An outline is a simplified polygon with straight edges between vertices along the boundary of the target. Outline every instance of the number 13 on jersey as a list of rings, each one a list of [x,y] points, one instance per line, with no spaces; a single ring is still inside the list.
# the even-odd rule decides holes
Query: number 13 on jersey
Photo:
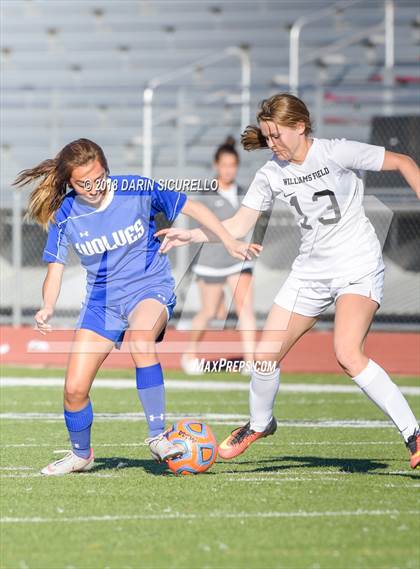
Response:
[[[312,197],[312,201],[316,202],[321,199],[327,198],[331,202],[327,209],[332,211],[334,215],[326,217],[322,216],[317,219],[322,225],[328,225],[337,224],[341,218],[341,212],[337,200],[333,191],[327,189],[321,191],[315,192]],[[303,213],[297,198],[295,194],[290,200],[290,205],[295,208],[299,216],[303,216],[303,220],[300,223],[300,228],[310,230],[314,228],[308,223],[308,216]]]

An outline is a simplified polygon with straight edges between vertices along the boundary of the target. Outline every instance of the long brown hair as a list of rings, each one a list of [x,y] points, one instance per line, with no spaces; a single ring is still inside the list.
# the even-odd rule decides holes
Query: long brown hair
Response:
[[[259,124],[262,121],[270,121],[283,126],[294,127],[297,123],[302,122],[305,124],[305,136],[308,136],[312,131],[312,124],[309,111],[304,102],[296,96],[286,93],[277,94],[261,102],[256,118]],[[255,125],[248,125],[241,136],[241,143],[246,150],[253,150],[263,148],[267,148],[267,143],[259,127]]]
[[[42,179],[30,194],[26,217],[31,218],[46,229],[49,221],[54,220],[54,214],[59,208],[66,194],[67,186],[71,177],[72,170],[79,166],[83,166],[94,160],[98,160],[108,175],[109,170],[106,158],[102,149],[99,145],[88,139],[82,138],[71,142],[62,148],[55,158],[45,160],[35,167],[21,171],[18,175],[13,185],[21,187],[35,180]]]

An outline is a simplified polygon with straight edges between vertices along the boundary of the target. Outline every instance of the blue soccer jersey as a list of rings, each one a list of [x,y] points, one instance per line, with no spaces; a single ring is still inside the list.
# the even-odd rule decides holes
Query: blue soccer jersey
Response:
[[[186,194],[162,189],[156,182],[140,176],[130,175],[128,176],[109,176],[107,194],[99,209],[87,204],[73,189],[67,194],[55,216],[55,221],[50,223],[48,236],[43,256],[44,262],[56,262],[65,264],[69,245],[73,247],[87,273],[87,283],[86,300],[90,305],[114,305],[120,303],[143,290],[154,288],[158,285],[174,289],[174,282],[168,257],[158,253],[160,242],[154,235],[156,231],[155,215],[162,211],[171,222],[175,219],[185,204]]]

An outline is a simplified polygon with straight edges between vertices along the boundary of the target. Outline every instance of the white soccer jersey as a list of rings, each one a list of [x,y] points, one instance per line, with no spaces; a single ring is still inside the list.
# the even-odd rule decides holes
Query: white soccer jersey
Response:
[[[287,203],[301,229],[302,238],[299,253],[292,266],[292,274],[298,278],[311,279],[326,279],[340,277],[360,277],[383,266],[381,248],[373,227],[366,216],[362,205],[364,189],[359,170],[379,171],[383,166],[385,148],[343,139],[314,139],[303,163],[297,164],[280,160],[274,156],[258,171],[241,205],[261,211],[269,209],[275,198]]]

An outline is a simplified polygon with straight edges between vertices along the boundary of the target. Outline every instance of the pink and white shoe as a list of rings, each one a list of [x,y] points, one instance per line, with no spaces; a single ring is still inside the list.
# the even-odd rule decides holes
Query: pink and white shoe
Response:
[[[86,472],[91,470],[94,465],[94,456],[93,449],[91,448],[89,457],[85,459],[78,456],[72,451],[70,451],[61,459],[51,463],[41,470],[41,474],[52,476],[59,476],[75,472]]]

